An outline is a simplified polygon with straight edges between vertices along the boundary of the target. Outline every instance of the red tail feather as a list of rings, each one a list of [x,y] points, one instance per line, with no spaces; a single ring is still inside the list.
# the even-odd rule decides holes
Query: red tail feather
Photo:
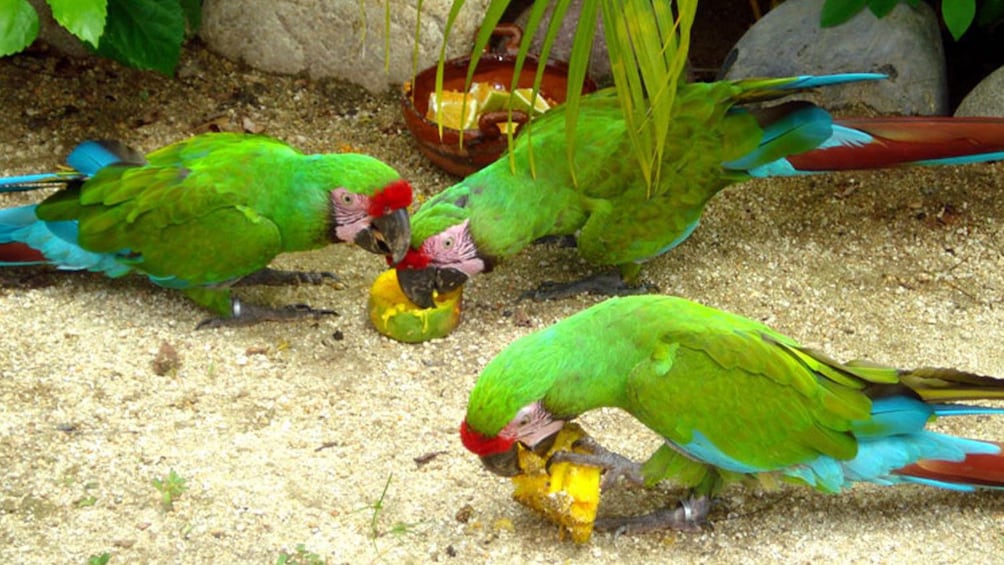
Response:
[[[988,442],[996,445],[1003,450],[997,454],[970,454],[961,462],[950,462],[934,460],[922,460],[916,463],[897,470],[896,474],[950,483],[977,486],[1004,487],[1004,443],[994,442]]]
[[[0,244],[0,263],[5,262],[13,263],[32,262],[44,262],[46,259],[42,253],[22,243],[14,242],[15,243]]]
[[[799,155],[789,156],[788,159],[796,169],[804,171],[825,171],[882,168],[924,160],[950,158],[982,153],[1004,152],[1004,118],[899,117],[883,118],[855,118],[834,120],[835,124],[863,131],[875,138],[872,143],[856,146],[844,146],[813,150]]]

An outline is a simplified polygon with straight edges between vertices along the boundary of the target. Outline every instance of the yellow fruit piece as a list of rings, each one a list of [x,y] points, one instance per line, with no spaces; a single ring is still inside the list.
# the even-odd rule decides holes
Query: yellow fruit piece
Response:
[[[475,97],[478,101],[478,114],[502,110],[506,107],[509,97],[509,92],[499,85],[482,82],[474,82],[469,91],[470,95]]]
[[[559,525],[561,536],[568,534],[576,543],[586,543],[590,538],[599,502],[601,472],[599,468],[574,464],[562,461],[551,464],[549,474],[547,464],[555,452],[566,451],[589,453],[584,449],[572,446],[575,441],[587,435],[577,424],[568,423],[559,431],[551,448],[543,457],[519,445],[517,456],[522,473],[512,478],[515,488],[513,496],[520,503],[538,512]]]
[[[370,289],[369,304],[369,317],[376,329],[382,334],[402,342],[415,343],[445,337],[459,324],[461,315],[462,287],[434,298],[435,307],[426,309],[421,308],[409,300],[400,289],[395,269],[390,269],[379,275]]]
[[[438,97],[436,92],[430,93],[428,109],[426,118],[447,128],[459,130],[468,129],[475,126],[479,113],[479,101],[477,97],[467,93],[452,91],[442,91]]]
[[[516,122],[500,122],[496,124],[499,128],[502,135],[507,135],[511,133],[515,135],[516,131],[520,124]]]
[[[512,92],[513,100],[512,104],[513,109],[526,111],[532,117],[539,115],[550,109],[550,105],[538,91],[531,104],[531,99],[533,92],[533,88],[519,88]]]
[[[534,97],[532,88],[520,88],[510,93],[501,86],[488,83],[474,82],[467,93],[455,91],[443,91],[438,95],[434,92],[430,93],[426,118],[447,128],[459,130],[475,128],[479,117],[482,113],[507,110],[511,102],[513,110],[527,112],[531,117],[535,117],[549,110],[551,106],[539,91]],[[515,124],[499,124],[504,134],[508,132],[508,128],[514,128]]]

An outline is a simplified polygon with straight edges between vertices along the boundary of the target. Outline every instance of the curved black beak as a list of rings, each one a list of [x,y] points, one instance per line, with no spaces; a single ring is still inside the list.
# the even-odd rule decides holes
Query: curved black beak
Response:
[[[354,242],[361,247],[373,253],[383,255],[390,255],[395,263],[401,261],[409,249],[411,236],[409,215],[406,209],[402,208],[391,213],[373,219],[371,227],[363,230],[355,237]]]
[[[398,282],[404,294],[413,302],[421,308],[431,308],[435,307],[434,292],[443,293],[454,290],[462,286],[469,278],[467,274],[457,269],[451,268],[429,267],[422,269],[401,268],[397,269]]]
[[[522,470],[519,465],[518,456],[518,447],[515,443],[510,450],[503,452],[490,455],[480,456],[481,462],[486,469],[497,475],[504,477],[512,477],[520,474]]]
[[[543,457],[552,447],[557,436],[557,431],[539,441],[534,446],[529,446],[522,443],[516,443],[507,451],[490,455],[480,456],[483,466],[494,474],[505,477],[511,477],[523,473],[524,469],[520,467],[519,454],[521,449],[534,451],[538,456]]]

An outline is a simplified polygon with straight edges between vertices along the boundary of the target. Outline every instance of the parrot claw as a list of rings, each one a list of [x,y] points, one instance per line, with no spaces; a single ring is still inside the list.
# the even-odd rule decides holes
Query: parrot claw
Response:
[[[273,308],[243,303],[234,298],[232,309],[232,316],[227,318],[214,317],[204,320],[197,325],[196,329],[202,329],[222,327],[247,326],[264,321],[287,321],[306,317],[317,318],[323,316],[338,315],[338,312],[332,310],[316,309],[304,304],[295,304],[277,308]]]
[[[270,286],[298,285],[303,284],[318,285],[332,282],[341,287],[341,279],[336,274],[329,272],[279,270],[266,267],[241,279],[238,284],[245,286],[251,285]]]
[[[664,508],[644,515],[624,517],[607,517],[597,519],[594,524],[594,530],[614,532],[615,536],[626,534],[648,533],[657,531],[670,530],[689,532],[701,531],[702,527],[707,525],[707,517],[711,507],[711,498],[706,496],[700,496],[681,500],[675,509]]]
[[[596,467],[604,470],[600,489],[607,490],[617,485],[622,476],[628,484],[634,486],[640,486],[644,484],[644,479],[639,464],[617,453],[608,450],[591,438],[585,437],[574,442],[573,447],[578,447],[590,451],[590,453],[582,453],[570,451],[558,451],[551,458],[549,463],[563,461],[578,465]]]
[[[520,295],[518,300],[529,298],[535,301],[555,300],[567,298],[585,293],[609,296],[625,296],[658,292],[658,288],[653,285],[645,285],[633,286],[626,283],[617,271],[596,274],[579,280],[563,283],[552,281],[544,281],[535,289],[524,292]]]

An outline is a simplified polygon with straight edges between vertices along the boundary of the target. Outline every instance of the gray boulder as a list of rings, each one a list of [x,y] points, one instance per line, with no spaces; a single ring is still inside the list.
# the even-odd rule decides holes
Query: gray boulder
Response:
[[[986,77],[969,92],[960,104],[955,113],[956,116],[989,116],[1004,117],[1004,70],[1003,66]]]
[[[937,18],[929,6],[921,2],[915,10],[902,2],[888,15],[879,20],[867,8],[843,25],[824,29],[819,26],[820,11],[824,0],[787,0],[756,23],[735,46],[734,61],[726,74],[726,78],[857,72],[876,72],[890,75],[888,80],[824,88],[803,97],[832,109],[863,106],[881,114],[926,115],[942,115],[949,112],[945,64]]]
[[[549,54],[549,59],[567,62],[569,60],[583,0],[572,0],[565,15],[559,32]],[[601,18],[597,23],[597,27],[592,46],[588,73],[591,78],[599,84],[612,84],[611,68],[606,48],[605,35]],[[554,5],[552,4],[547,9],[531,45],[530,53],[538,56],[543,43],[546,29],[551,19]],[[527,8],[516,20],[517,24],[524,29],[527,34],[532,30],[525,30],[531,8]]]
[[[390,0],[389,69],[385,71],[385,1],[323,0],[288,0],[281,2],[262,2],[258,0],[204,0],[201,36],[211,49],[229,58],[242,61],[261,70],[289,74],[304,73],[312,77],[336,77],[348,80],[375,92],[383,92],[392,84],[399,84],[411,78],[417,13],[414,0]],[[426,0],[423,4],[417,66],[419,71],[435,63],[439,55],[446,17],[452,0]],[[474,34],[480,24],[488,0],[468,0],[451,32],[448,50],[448,57],[466,55],[472,47]]]

